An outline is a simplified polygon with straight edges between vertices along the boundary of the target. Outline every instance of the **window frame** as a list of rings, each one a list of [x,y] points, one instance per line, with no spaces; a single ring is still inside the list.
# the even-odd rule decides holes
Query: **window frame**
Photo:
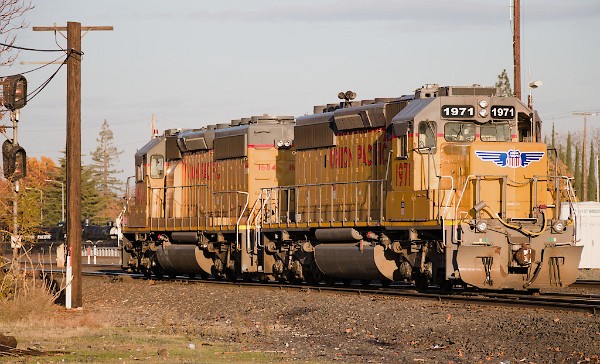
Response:
[[[159,179],[164,178],[165,173],[164,168],[165,170],[165,159],[163,155],[161,154],[150,155],[150,177],[154,179]],[[160,162],[155,164],[155,160],[160,160]],[[156,168],[160,165],[160,169]]]
[[[459,121],[449,121],[451,122],[446,122],[444,125],[444,140],[448,142],[472,142],[476,140],[476,130],[475,126],[476,125],[471,122]],[[468,126],[471,131],[471,135],[470,133],[468,139],[462,140],[449,140],[447,136],[447,127],[455,124],[459,124],[461,127],[461,131],[463,126]],[[457,135],[461,134],[466,137],[466,134],[460,133],[459,134],[455,134]]]
[[[435,154],[437,150],[437,122],[429,120],[424,120],[419,122],[418,128],[417,149],[421,154],[424,151],[428,153]],[[433,144],[432,146],[427,144],[427,131],[433,132],[432,140]],[[425,145],[421,146],[421,142],[424,136],[424,144]],[[424,126],[425,133],[422,133],[422,126]]]
[[[483,142],[508,142],[512,141],[511,127],[510,123],[506,122],[486,122],[488,123],[481,124],[479,127],[479,139]],[[508,131],[507,138],[509,139],[502,140],[498,140],[498,134],[496,131],[495,137],[497,138],[494,140],[485,140],[483,137],[482,129],[486,128],[484,127],[489,127],[492,126],[497,130],[498,126],[506,126]]]

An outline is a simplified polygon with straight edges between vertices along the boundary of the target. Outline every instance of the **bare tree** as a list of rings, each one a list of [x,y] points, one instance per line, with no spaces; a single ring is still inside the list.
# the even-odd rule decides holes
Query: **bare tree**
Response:
[[[12,47],[17,39],[16,31],[20,29],[26,28],[28,24],[24,16],[28,11],[33,9],[34,7],[31,0],[0,0],[0,41],[6,45],[0,45],[0,66],[4,66],[12,64],[16,59],[18,55],[18,51]]]

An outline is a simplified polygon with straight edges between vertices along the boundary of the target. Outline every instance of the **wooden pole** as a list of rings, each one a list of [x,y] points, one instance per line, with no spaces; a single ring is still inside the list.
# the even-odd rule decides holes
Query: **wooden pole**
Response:
[[[81,82],[81,59],[83,54],[81,44],[81,30],[87,31],[104,30],[113,30],[113,26],[90,26],[82,27],[80,22],[67,22],[67,27],[33,27],[33,31],[67,31],[67,50],[68,54],[67,65],[67,125],[66,148],[66,168],[67,176],[66,180],[67,228],[67,241],[73,269],[72,294],[72,307],[77,308],[83,306],[82,291],[82,275],[81,254],[82,238],[81,215]]]
[[[67,193],[67,211],[69,211],[67,218],[67,239],[73,270],[72,295],[72,308],[82,307],[81,260],[82,231],[81,222],[81,103],[81,24],[77,22],[67,22],[67,48],[69,55],[67,62],[67,135],[66,141]]]

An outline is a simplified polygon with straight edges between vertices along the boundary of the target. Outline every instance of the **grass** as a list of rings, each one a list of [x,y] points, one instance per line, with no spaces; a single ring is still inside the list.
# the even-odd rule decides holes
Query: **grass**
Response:
[[[9,330],[8,334],[16,337],[19,342],[18,348],[34,347],[51,354],[47,355],[8,359],[16,363],[128,363],[132,362],[167,363],[269,363],[285,361],[286,353],[278,353],[253,351],[246,345],[235,343],[215,343],[205,341],[198,337],[190,337],[183,335],[173,335],[153,332],[143,327],[116,328],[92,326],[66,327],[61,324],[56,325],[46,324],[41,331],[38,325],[21,324]]]
[[[193,334],[180,330],[176,322],[164,322],[156,327],[145,326],[143,322],[125,323],[119,327],[110,326],[99,314],[82,310],[67,310],[62,306],[54,304],[57,294],[45,287],[44,281],[9,271],[5,274],[0,274],[0,334],[14,336],[18,342],[17,349],[35,349],[44,353],[39,356],[9,357],[0,355],[0,362],[5,363],[130,363],[134,362],[159,363],[275,363],[289,360],[291,354],[280,352],[258,351],[253,349],[253,344],[247,341],[243,328],[236,325],[227,325],[220,327],[199,325]],[[227,338],[232,341],[214,342],[215,336]]]

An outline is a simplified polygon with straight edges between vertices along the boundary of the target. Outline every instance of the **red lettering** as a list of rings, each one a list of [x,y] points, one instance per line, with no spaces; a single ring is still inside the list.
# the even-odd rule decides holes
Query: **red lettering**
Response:
[[[398,163],[396,167],[396,186],[400,186],[402,187],[406,186],[410,186],[410,163]]]

